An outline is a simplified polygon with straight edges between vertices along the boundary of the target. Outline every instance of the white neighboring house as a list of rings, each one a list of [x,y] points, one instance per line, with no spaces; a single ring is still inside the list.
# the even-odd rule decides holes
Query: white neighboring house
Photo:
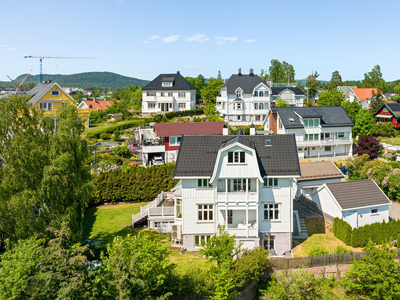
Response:
[[[264,128],[271,131],[275,134],[295,134],[299,158],[345,155],[351,156],[353,151],[352,128],[354,124],[349,117],[343,107],[272,107]]]
[[[175,221],[172,227],[174,236],[174,227],[181,239],[184,248],[190,251],[199,250],[202,241],[207,241],[210,237],[218,232],[220,227],[224,226],[228,233],[236,236],[237,243],[243,243],[243,247],[251,249],[262,245],[274,255],[289,255],[291,250],[293,226],[293,179],[301,176],[294,135],[259,136],[253,135],[241,135],[240,129],[237,136],[183,136],[174,172],[174,179],[181,179],[174,189],[175,199]]]
[[[354,228],[358,228],[365,225],[380,222],[389,222],[389,205],[392,203],[378,186],[371,178],[367,180],[349,181],[337,183],[328,183],[323,185],[311,195],[312,199],[324,213],[334,218],[337,217],[344,220]]]
[[[148,84],[142,88],[142,113],[164,113],[168,112],[190,110],[196,108],[196,89],[178,72],[175,74],[161,74]]]
[[[322,161],[324,162],[300,163],[301,177],[294,179],[294,194],[296,198],[302,196],[309,196],[321,186],[325,183],[332,183],[339,182],[343,181],[345,177],[342,172],[338,169],[334,163],[329,161]]]
[[[364,109],[368,109],[370,108],[371,100],[373,100],[375,96],[379,93],[382,98],[382,99],[385,103],[387,100],[385,96],[376,88],[351,88],[347,93],[345,96],[345,100],[346,100],[350,102],[357,101]]]
[[[253,69],[250,69],[250,73],[247,75],[241,73],[241,69],[239,69],[238,74],[233,74],[226,82],[220,90],[220,95],[216,100],[216,108],[220,114],[229,125],[239,126],[255,124],[256,125],[262,125],[268,113],[270,106],[270,100],[271,90],[261,78],[253,73]]]
[[[288,86],[276,87],[274,86],[271,88],[272,92],[271,99],[271,103],[275,103],[276,102],[278,98],[280,98],[285,101],[291,106],[299,107],[303,107],[304,103],[305,95],[303,91],[301,89],[294,86]]]

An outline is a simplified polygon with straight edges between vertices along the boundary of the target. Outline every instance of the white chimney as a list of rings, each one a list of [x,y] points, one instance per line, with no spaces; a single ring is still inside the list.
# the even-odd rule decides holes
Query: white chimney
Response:
[[[224,124],[223,129],[223,135],[229,135],[229,129],[226,124]]]
[[[255,127],[250,127],[250,135],[255,135]]]

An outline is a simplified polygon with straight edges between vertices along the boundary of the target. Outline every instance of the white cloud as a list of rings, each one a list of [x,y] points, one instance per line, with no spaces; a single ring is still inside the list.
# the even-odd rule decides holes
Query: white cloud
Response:
[[[179,35],[170,35],[170,36],[162,38],[162,42],[167,43],[172,43],[176,41],[182,37]]]
[[[142,43],[149,43],[147,42],[149,41],[146,40],[142,41]]]
[[[224,43],[229,42],[227,41],[234,42],[238,40],[238,38],[236,37],[215,37],[216,41],[214,42],[219,45],[223,45]]]
[[[160,36],[158,35],[153,35],[149,37],[148,40],[155,40],[160,38]]]
[[[243,42],[247,43],[253,43],[257,40],[252,39],[248,39]]]
[[[5,47],[5,45],[0,45],[0,49],[2,47]]]
[[[185,38],[185,40],[189,42],[194,42],[192,41],[201,43],[211,40],[204,34],[200,34],[198,33],[196,34]]]
[[[15,51],[15,48],[7,48],[6,51]]]

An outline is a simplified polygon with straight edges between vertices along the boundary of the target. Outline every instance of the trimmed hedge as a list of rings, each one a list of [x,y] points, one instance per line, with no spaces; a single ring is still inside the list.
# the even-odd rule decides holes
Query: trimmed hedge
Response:
[[[354,247],[364,247],[370,240],[376,244],[381,244],[389,242],[400,238],[400,220],[393,220],[390,222],[375,223],[352,229],[350,225],[346,222],[339,218],[335,218],[333,225],[333,231],[334,235],[348,245]]]
[[[96,176],[94,181],[96,187],[91,199],[91,205],[99,205],[108,202],[108,203],[119,202],[141,202],[154,200],[161,191],[169,191],[179,181],[172,179],[174,168],[174,164],[166,164],[168,165],[156,166],[147,168],[136,166],[137,167],[132,167],[126,171],[119,169],[101,173]]]
[[[86,138],[91,139],[100,138],[100,135],[103,133],[113,134],[116,131],[121,131],[125,129],[136,127],[137,127],[142,123],[147,123],[151,121],[151,119],[149,118],[144,118],[142,119],[138,119],[127,122],[126,123],[118,124],[110,126],[100,129],[91,131],[86,133]]]

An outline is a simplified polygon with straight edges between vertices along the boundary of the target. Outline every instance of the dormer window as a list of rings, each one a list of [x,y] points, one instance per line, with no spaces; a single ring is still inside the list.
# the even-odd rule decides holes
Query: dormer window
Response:
[[[303,122],[304,127],[318,127],[320,124],[320,119],[318,118],[316,119],[304,119]]]
[[[174,82],[174,78],[172,77],[166,77],[161,80],[162,87],[172,87]]]
[[[162,82],[162,87],[172,87],[172,82]]]
[[[254,97],[258,97],[258,91],[255,91],[254,93]]]
[[[242,98],[242,94],[243,92],[240,88],[236,90],[236,94],[237,98]]]
[[[264,97],[264,92],[263,91],[259,91],[259,97]]]
[[[245,163],[245,152],[243,151],[237,151],[233,152],[228,152],[228,163]]]

